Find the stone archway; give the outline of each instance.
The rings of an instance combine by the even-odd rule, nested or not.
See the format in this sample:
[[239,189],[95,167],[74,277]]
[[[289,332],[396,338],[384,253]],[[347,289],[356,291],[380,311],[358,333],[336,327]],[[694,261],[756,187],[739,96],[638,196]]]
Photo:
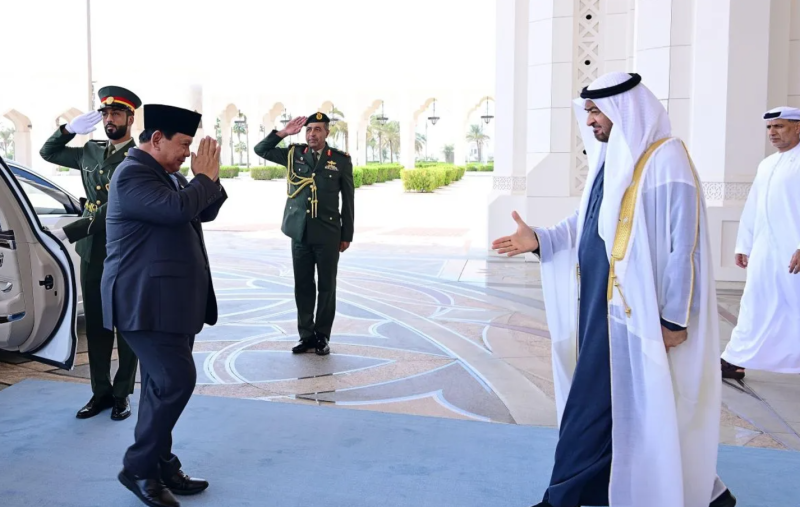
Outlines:
[[30,167],[32,163],[31,150],[31,134],[32,124],[29,117],[20,112],[15,109],[12,109],[1,115],[12,124],[13,132],[9,137],[13,146],[13,159],[23,165]]
[[358,159],[360,160],[363,155],[363,164],[370,160],[370,153],[371,145],[369,135],[370,119],[376,112],[380,110],[385,101],[381,99],[377,99],[372,101],[362,113],[354,119],[358,126],[355,135],[351,137],[351,144],[354,137],[357,140],[353,151],[358,151]]

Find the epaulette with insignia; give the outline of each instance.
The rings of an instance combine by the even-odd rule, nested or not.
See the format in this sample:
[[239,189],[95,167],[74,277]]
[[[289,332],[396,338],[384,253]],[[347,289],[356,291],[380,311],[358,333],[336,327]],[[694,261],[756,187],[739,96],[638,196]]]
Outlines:
[[350,157],[349,153],[346,152],[336,148],[331,147],[330,149],[334,152],[346,157]]

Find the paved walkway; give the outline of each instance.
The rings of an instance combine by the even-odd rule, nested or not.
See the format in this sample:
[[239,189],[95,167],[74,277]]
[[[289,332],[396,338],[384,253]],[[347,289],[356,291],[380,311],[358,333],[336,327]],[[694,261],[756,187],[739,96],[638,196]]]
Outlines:
[[[395,183],[358,190],[356,244],[341,258],[337,315],[330,357],[290,354],[296,339],[291,263],[287,239],[280,234],[273,203],[263,205],[268,213],[237,199],[250,192],[278,199],[280,192],[263,190],[273,185],[232,186],[230,208],[206,233],[220,306],[220,323],[199,334],[195,349],[198,378],[196,393],[294,403],[327,404],[349,408],[530,425],[555,426],[555,418],[549,336],[544,316],[538,264],[475,254],[476,208],[485,208],[488,179],[468,178],[438,195],[403,195]],[[722,416],[722,443],[800,451],[800,377],[749,371],[745,382],[725,383]],[[0,383],[9,384],[31,377],[87,382],[88,362],[83,344],[75,371],[65,373],[36,363],[0,364]],[[736,289],[720,290],[720,321],[724,341],[728,340],[738,312],[739,293]],[[236,215],[248,208],[246,219],[236,220]]]

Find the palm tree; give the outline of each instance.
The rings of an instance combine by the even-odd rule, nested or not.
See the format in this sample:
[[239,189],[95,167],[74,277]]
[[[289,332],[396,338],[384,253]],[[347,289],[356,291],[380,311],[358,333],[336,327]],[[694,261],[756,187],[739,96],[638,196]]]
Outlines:
[[445,145],[443,149],[443,153],[445,157],[445,162],[449,164],[453,164],[454,162],[454,145],[450,144],[446,145]]
[[344,121],[344,114],[338,109],[333,107],[330,114],[338,116],[338,120],[334,125],[330,127],[329,137],[338,145],[338,140],[341,136],[344,140],[345,151],[349,153],[349,133],[347,121]]
[[14,127],[0,126],[0,151],[6,159],[13,160],[14,156],[14,139],[15,131]]
[[390,163],[394,163],[395,155],[399,158],[400,144],[400,126],[398,121],[392,121],[385,124],[384,135],[384,141],[389,149]]
[[481,125],[474,124],[470,126],[470,130],[466,137],[466,140],[476,144],[478,155],[478,162],[482,162],[482,150],[484,143],[490,139],[490,138],[487,134],[483,133]]
[[247,144],[244,142],[240,141],[236,143],[234,147],[234,151],[239,154],[239,165],[244,165],[244,163],[242,159],[243,155],[243,154],[247,152]]
[[[244,123],[234,122],[232,129],[232,133],[236,134],[237,138],[237,142],[234,147],[234,151],[240,154],[240,160],[239,165],[243,165],[242,157],[242,153],[247,151],[247,145],[243,142],[241,138],[242,134],[246,134],[246,124]],[[240,145],[245,147],[241,150],[239,149]]]
[[427,143],[426,137],[424,134],[416,133],[415,148],[415,153],[418,155],[423,151]]

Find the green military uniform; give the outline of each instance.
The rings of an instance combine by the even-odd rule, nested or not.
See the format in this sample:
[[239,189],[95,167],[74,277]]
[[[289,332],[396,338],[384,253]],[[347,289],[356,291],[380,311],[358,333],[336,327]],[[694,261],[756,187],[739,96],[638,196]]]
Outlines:
[[[287,185],[288,194],[283,217],[282,232],[292,239],[292,252],[299,334],[302,343],[327,342],[330,338],[336,307],[336,281],[340,242],[352,242],[354,229],[354,187],[352,163],[348,154],[325,145],[316,155],[307,144],[294,144],[287,148],[276,148],[282,139],[275,130],[255,147],[256,155],[288,168]],[[316,122],[329,122],[327,115],[317,113],[309,118],[306,124]],[[318,277],[319,294],[315,285],[315,265]],[[314,316],[315,301],[317,305],[316,320]],[[341,194],[341,213],[339,206],[339,194]]]
[[[75,137],[62,126],[49,138],[39,152],[46,161],[63,166],[81,170],[82,181],[87,197],[81,219],[67,225],[62,229],[69,241],[76,244],[76,251],[81,259],[81,284],[86,324],[90,373],[93,393],[96,398],[124,398],[133,393],[138,362],[134,353],[123,339],[118,339],[119,367],[112,384],[110,376],[111,362],[115,333],[103,327],[100,287],[106,253],[105,221],[109,188],[115,168],[126,158],[128,149],[135,147],[133,139],[121,145],[114,146],[111,141],[90,141],[82,147],[67,147],[68,143]],[[105,87],[99,91],[102,108],[127,108],[133,112],[142,102],[130,91],[117,87]]]

